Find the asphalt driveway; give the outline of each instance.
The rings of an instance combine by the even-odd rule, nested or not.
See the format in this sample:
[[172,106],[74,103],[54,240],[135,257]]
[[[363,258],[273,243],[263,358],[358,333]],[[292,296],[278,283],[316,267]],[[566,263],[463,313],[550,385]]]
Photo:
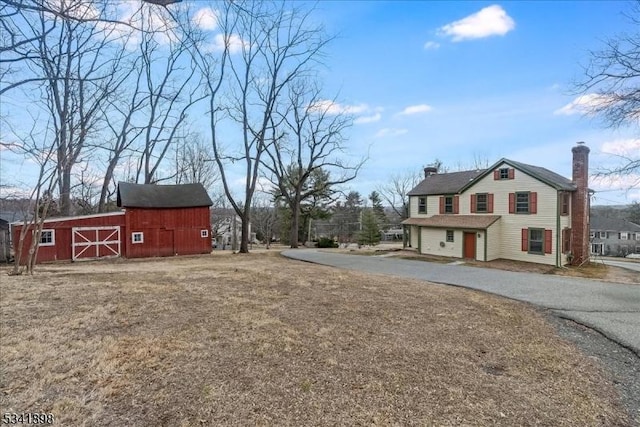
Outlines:
[[316,249],[295,249],[283,251],[284,256],[294,259],[369,273],[391,275],[480,290],[514,299],[531,303],[554,311],[559,315],[576,321],[599,331],[611,339],[629,348],[640,357],[640,285],[609,283],[585,279],[483,268],[407,260],[391,257],[353,255],[320,251]]

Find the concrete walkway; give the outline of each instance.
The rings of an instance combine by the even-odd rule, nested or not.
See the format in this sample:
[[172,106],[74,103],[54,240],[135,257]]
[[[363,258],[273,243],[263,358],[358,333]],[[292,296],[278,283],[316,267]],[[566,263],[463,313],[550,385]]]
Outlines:
[[510,298],[535,304],[553,311],[562,316],[576,321],[599,331],[611,339],[631,349],[640,357],[640,285],[609,283],[585,279],[483,268],[460,265],[450,265],[388,257],[353,255],[320,251],[316,249],[295,249],[281,252],[284,256],[294,259],[369,273],[391,275],[481,290]]

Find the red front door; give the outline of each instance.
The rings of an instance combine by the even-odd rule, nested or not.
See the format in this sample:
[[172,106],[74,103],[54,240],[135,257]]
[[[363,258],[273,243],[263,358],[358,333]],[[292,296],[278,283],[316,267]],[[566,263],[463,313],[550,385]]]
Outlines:
[[476,236],[475,232],[464,232],[464,238],[463,257],[467,259],[476,259]]

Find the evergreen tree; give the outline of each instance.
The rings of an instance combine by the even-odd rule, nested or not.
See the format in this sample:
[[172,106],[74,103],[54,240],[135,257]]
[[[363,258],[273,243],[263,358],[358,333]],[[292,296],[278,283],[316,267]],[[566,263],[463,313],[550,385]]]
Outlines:
[[384,226],[387,222],[387,220],[383,205],[382,204],[382,199],[380,195],[377,191],[373,191],[369,196],[369,200],[371,201],[372,205],[373,212],[380,226]]
[[358,243],[361,245],[377,245],[380,241],[380,228],[375,213],[372,209],[365,209],[362,214],[362,229],[358,236]]

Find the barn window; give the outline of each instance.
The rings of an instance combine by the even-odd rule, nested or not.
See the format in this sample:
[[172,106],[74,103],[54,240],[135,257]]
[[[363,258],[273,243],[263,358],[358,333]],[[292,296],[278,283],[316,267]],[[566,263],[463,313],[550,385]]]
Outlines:
[[143,232],[133,232],[132,235],[132,243],[136,244],[137,243],[143,243],[144,241],[144,236]]
[[54,246],[55,244],[55,230],[51,229],[43,229],[41,232],[40,236],[39,245],[42,246]]
[[204,238],[208,237],[209,235],[208,231],[207,229],[203,229],[202,231],[201,229],[201,237]]

